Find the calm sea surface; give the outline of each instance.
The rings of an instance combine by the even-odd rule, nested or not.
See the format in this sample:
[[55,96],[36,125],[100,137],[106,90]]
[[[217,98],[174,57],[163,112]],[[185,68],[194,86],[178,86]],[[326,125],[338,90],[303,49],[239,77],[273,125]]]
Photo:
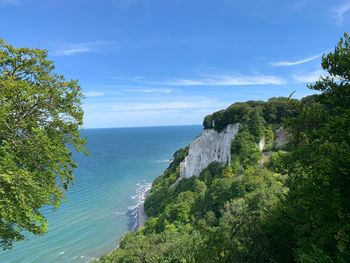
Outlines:
[[74,157],[79,166],[75,171],[75,179],[74,183],[67,192],[67,199],[57,210],[47,209],[42,209],[49,222],[49,232],[42,236],[35,236],[29,235],[27,240],[16,243],[11,251],[0,252],[0,263],[10,262],[24,263],[73,262],[88,262],[97,257],[112,250],[116,246],[122,235],[129,231],[135,224],[134,212],[143,190],[147,188],[153,180],[163,172],[169,164],[169,160],[176,149],[188,145],[202,130],[202,126],[179,126],[175,127],[120,128],[112,129],[90,129],[83,132],[87,136],[90,155],[76,154]]

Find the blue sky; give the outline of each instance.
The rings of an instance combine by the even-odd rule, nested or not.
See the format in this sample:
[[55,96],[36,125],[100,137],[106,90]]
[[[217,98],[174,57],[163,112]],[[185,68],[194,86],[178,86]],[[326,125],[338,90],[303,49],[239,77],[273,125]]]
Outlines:
[[78,79],[86,95],[84,103],[85,117],[84,128],[200,124],[204,116],[238,101],[253,100],[265,100],[273,96],[287,96],[296,89],[295,98],[300,98],[312,93],[306,87],[306,83],[313,82],[322,72],[320,67],[321,55],[332,50],[340,38],[350,27],[350,0],[296,0],[292,1],[276,0],[200,0],[96,0],[0,0],[0,37],[13,45],[48,49],[50,58],[56,62],[56,71],[63,74],[68,78]]

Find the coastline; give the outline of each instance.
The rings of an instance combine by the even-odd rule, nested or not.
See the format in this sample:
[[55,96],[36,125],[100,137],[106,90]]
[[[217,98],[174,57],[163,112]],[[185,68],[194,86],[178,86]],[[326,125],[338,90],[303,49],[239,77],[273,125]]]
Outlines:
[[150,188],[144,191],[142,195],[142,200],[138,206],[137,211],[137,216],[136,220],[137,224],[134,230],[135,231],[142,227],[147,219],[148,217],[145,210],[144,205],[145,200],[150,191]]
[[130,218],[130,231],[136,231],[141,227],[143,226],[148,217],[145,210],[144,205],[145,200],[147,196],[151,189],[152,184],[151,183],[147,183],[143,182],[145,183],[138,183],[138,189],[136,190],[137,194],[131,198],[138,200],[137,201],[137,204],[129,210],[128,214]]
[[[144,224],[148,217],[146,213],[144,208],[144,204],[145,200],[151,189],[151,184],[147,185],[149,186],[142,186],[144,187],[142,191],[143,192],[140,192],[138,196],[139,202],[136,208],[136,218],[135,216],[136,222],[134,226],[129,232],[132,231],[136,231],[141,228]],[[117,246],[115,247],[110,251],[96,257],[91,258],[91,260],[95,260],[97,259],[99,260],[102,256],[106,255],[110,255],[114,250],[119,248],[120,243],[121,239],[118,242]]]

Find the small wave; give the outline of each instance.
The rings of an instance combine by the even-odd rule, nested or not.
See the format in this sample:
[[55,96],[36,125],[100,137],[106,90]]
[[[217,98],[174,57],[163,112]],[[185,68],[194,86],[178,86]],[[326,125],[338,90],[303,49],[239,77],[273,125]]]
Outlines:
[[128,208],[128,212],[129,212],[135,209],[140,205],[138,204],[137,204],[133,206],[129,206]]
[[168,159],[164,160],[157,160],[156,163],[170,163],[174,160],[172,159]]
[[123,212],[121,212],[115,211],[117,212],[113,212],[117,215],[124,215],[128,212],[127,211]]
[[130,209],[127,213],[128,216],[131,217],[136,218],[137,216],[138,210],[138,206],[136,206],[132,209]]
[[139,196],[137,195],[133,195],[130,197],[134,200]]
[[88,256],[82,255],[81,256],[77,257],[79,256],[73,257],[73,259],[77,259],[78,258],[84,260],[85,263],[87,263],[91,262],[95,260],[97,260],[97,258],[95,257]]
[[128,209],[127,214],[129,218],[129,229],[132,230],[136,230],[138,226],[138,210],[141,204],[145,201],[147,193],[151,188],[152,184],[153,183],[148,183],[144,181],[141,183],[137,183],[136,186],[137,186],[136,191],[136,195],[132,195],[131,198],[134,200],[136,200],[136,204],[132,206],[129,206]]
[[66,252],[64,251],[61,252],[57,255],[60,256],[64,254]]

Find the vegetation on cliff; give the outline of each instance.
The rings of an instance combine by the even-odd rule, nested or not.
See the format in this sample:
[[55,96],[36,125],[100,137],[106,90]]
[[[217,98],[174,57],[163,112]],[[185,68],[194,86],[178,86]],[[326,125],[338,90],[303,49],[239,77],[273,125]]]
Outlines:
[[[102,258],[102,262],[350,262],[350,107],[350,38],[345,34],[333,52],[323,57],[321,66],[329,73],[309,87],[320,92],[299,101],[286,98],[273,98],[266,102],[254,102],[238,103],[205,118],[203,127],[221,130],[229,123],[241,123],[242,127],[231,147],[232,161],[230,165],[222,166],[214,162],[197,177],[182,180],[174,186],[175,182],[179,176],[179,163],[186,157],[187,149],[176,151],[174,161],[160,178],[156,179],[145,204],[149,218],[144,227],[136,232],[127,234],[122,241],[119,248]],[[276,129],[283,125],[289,134],[289,142],[284,149],[279,149],[275,143],[274,137]],[[266,140],[265,152],[261,153],[258,148],[257,143],[263,136]]]

